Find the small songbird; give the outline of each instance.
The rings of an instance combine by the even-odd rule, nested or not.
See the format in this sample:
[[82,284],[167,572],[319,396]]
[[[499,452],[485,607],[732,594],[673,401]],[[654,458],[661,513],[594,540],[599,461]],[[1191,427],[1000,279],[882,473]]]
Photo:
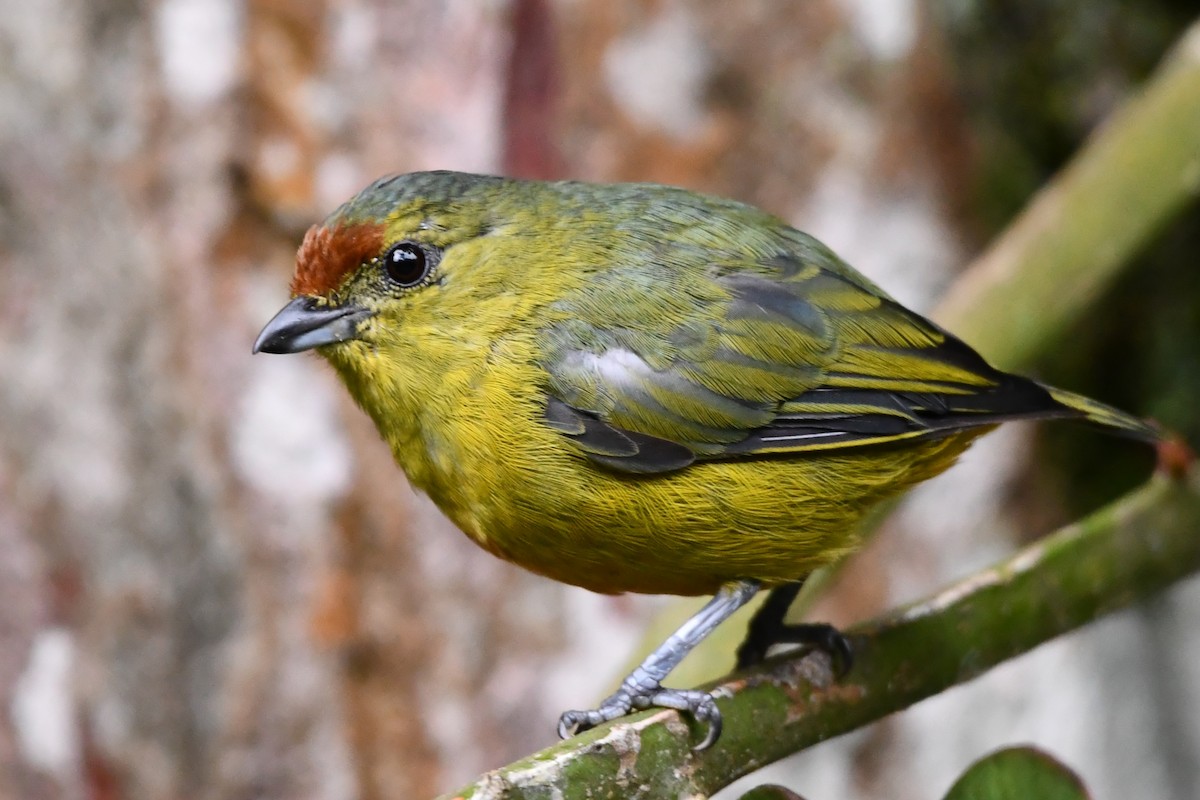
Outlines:
[[1095,401],[995,369],[962,341],[892,299],[814,238],[751,206],[662,185],[527,181],[449,172],[424,172],[381,178],[308,231],[299,249],[290,302],[264,327],[253,351],[289,354],[314,348],[332,364],[359,405],[370,415],[412,484],[425,492],[477,544],[540,575],[600,592],[716,596],[653,653],[596,710],[564,712],[558,726],[563,737],[637,709],[658,706],[688,711],[709,725],[701,749],[720,734],[720,713],[708,692],[663,688],[661,681],[698,642],[764,587],[772,590],[738,653],[739,666],[755,663],[778,641],[824,646],[845,665],[850,657],[844,638],[828,625],[785,625],[784,612],[807,575],[856,549],[858,520],[873,506],[948,468],[971,441],[1006,419],[1080,419],[1149,443],[1161,438],[1154,426]]

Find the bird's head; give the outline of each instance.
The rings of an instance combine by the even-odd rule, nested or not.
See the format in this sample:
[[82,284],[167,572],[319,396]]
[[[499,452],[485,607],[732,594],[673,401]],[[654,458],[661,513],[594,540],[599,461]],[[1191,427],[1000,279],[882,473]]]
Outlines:
[[[265,326],[254,345],[254,352],[294,353],[317,348],[330,357],[345,343],[358,342],[366,346],[386,346],[388,337],[419,335],[422,328],[446,327],[449,317],[465,314],[463,285],[469,283],[472,295],[487,291],[490,247],[479,242],[502,223],[505,197],[511,195],[514,182],[502,178],[429,171],[379,179],[333,213],[326,221],[309,229],[299,249],[291,289],[293,299]],[[449,291],[457,277],[460,291]]]

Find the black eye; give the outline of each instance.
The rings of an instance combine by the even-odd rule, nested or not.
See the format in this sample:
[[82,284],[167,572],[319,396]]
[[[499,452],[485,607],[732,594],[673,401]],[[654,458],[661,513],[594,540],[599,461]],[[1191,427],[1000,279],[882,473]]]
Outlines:
[[388,277],[399,286],[406,288],[418,285],[428,276],[431,267],[430,260],[422,247],[414,242],[402,241],[389,248],[383,259],[384,269]]

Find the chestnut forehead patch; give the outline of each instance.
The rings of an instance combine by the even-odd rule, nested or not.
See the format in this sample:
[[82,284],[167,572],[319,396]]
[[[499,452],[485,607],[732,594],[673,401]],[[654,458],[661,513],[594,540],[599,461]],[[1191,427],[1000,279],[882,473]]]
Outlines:
[[291,285],[292,295],[324,295],[336,289],[343,279],[365,261],[378,255],[383,243],[384,225],[373,223],[338,224],[332,227],[314,225],[307,232],[297,254],[296,268]]

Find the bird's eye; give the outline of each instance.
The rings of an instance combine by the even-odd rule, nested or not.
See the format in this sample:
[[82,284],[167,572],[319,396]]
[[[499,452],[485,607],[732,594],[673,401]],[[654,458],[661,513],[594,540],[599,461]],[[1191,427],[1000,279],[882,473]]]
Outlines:
[[383,266],[387,276],[400,287],[407,288],[420,284],[428,275],[431,268],[430,260],[422,247],[414,242],[402,241],[389,248],[383,259]]

